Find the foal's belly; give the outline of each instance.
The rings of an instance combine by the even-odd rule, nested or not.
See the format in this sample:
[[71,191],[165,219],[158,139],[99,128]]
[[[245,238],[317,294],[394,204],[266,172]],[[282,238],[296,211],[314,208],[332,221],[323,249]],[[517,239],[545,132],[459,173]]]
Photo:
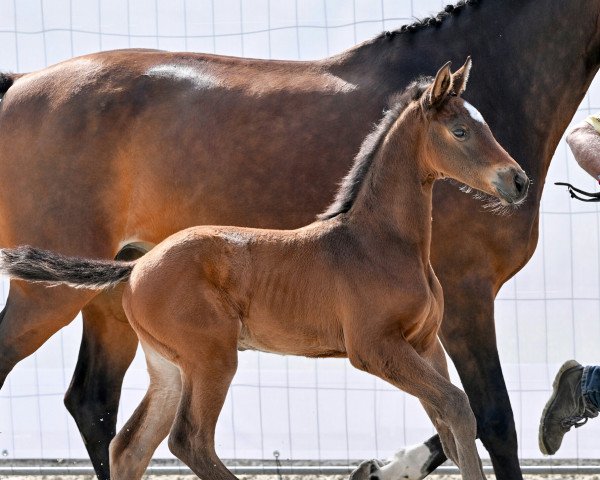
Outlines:
[[308,345],[280,347],[274,347],[273,345],[254,340],[247,337],[239,338],[238,345],[238,351],[244,351],[249,350],[275,354],[299,356],[311,358],[346,358],[347,354],[345,350],[339,350],[321,345]]
[[346,352],[342,327],[336,319],[318,315],[318,319],[311,315],[301,316],[288,315],[284,314],[275,316],[255,314],[243,320],[238,341],[238,350],[254,350],[272,353],[309,357],[346,357]]

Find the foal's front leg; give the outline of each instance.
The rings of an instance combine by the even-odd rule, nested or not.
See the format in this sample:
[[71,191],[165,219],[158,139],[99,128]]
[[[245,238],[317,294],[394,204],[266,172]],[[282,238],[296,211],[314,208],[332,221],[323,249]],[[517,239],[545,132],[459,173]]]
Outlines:
[[[430,404],[424,399],[420,399],[421,403],[435,427],[440,437],[444,452],[448,458],[458,465],[460,462],[455,439],[449,426],[443,420],[443,416],[439,415],[434,406]],[[444,351],[438,339],[436,339],[436,342],[432,348],[423,355],[424,357],[439,374],[448,381],[449,377]]]
[[[444,415],[438,416],[434,408],[426,403],[425,401],[421,401],[432,422],[435,425],[441,439],[444,451],[448,457],[458,465],[460,465],[465,461],[461,459],[456,443],[457,441],[448,425],[446,425]],[[445,353],[440,341],[437,338],[435,344],[424,356],[431,364],[434,369],[443,377],[449,381],[449,375]],[[482,465],[477,454],[478,466],[482,477],[485,477]]]
[[349,333],[347,337],[347,348],[349,359],[355,367],[373,374],[391,383],[402,390],[415,396],[428,405],[429,413],[442,420],[451,431],[456,443],[457,461],[463,480],[480,480],[484,478],[475,444],[476,434],[476,423],[466,395],[433,367],[431,363],[420,356],[414,349],[400,334],[392,335],[388,332],[375,335],[367,335],[363,332]]

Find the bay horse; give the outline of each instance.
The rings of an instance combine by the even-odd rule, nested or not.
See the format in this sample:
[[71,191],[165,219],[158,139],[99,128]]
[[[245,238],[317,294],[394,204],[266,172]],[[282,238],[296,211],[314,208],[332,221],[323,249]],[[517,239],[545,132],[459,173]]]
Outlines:
[[[466,0],[447,7],[439,14],[381,35],[333,57],[311,62],[267,61],[200,54],[137,50],[112,51],[79,57],[30,74],[2,74],[0,80],[0,214],[0,246],[28,244],[68,254],[98,258],[134,258],[173,233],[196,224],[224,224],[274,228],[295,228],[308,223],[327,205],[357,148],[394,92],[401,90],[418,74],[432,74],[447,58],[457,62],[471,54],[480,66],[472,77],[466,99],[477,105],[501,143],[534,181],[527,201],[509,217],[491,218],[476,200],[439,181],[434,190],[432,262],[445,292],[445,310],[440,337],[457,369],[478,422],[478,436],[489,452],[498,480],[521,479],[514,421],[498,356],[494,322],[494,299],[502,284],[522,268],[534,252],[538,236],[539,204],[551,156],[600,65],[600,0]],[[99,294],[62,287],[50,289],[13,280],[0,323],[0,385],[16,363],[31,353],[83,309],[83,337],[77,367],[64,402],[78,425],[99,479],[109,479],[108,445],[114,434],[123,375],[136,352],[137,340],[122,311],[120,287]],[[405,475],[420,479],[446,459],[437,436],[382,468],[375,462],[366,462],[357,473],[357,480],[370,476],[393,480]]]
[[438,431],[446,454],[459,466],[463,480],[485,479],[476,446],[476,421],[465,393],[450,383],[445,354],[437,335],[443,314],[443,292],[430,263],[432,192],[435,179],[446,176],[497,197],[508,205],[519,205],[526,197],[529,180],[520,167],[495,140],[479,112],[462,98],[472,64],[470,59],[453,75],[447,62],[434,78],[417,80],[406,89],[363,144],[332,205],[313,224],[294,230],[281,230],[215,226],[192,227],[172,235],[136,262],[74,259],[31,247],[0,250],[0,268],[14,279],[104,290],[126,281],[122,305],[144,349],[151,381],[144,400],[110,445],[112,480],[140,480],[158,444],[169,434],[169,449],[204,480],[232,480],[236,478],[220,461],[213,446],[216,423],[237,366],[238,348],[312,357],[348,357],[353,366],[370,373],[419,398]]

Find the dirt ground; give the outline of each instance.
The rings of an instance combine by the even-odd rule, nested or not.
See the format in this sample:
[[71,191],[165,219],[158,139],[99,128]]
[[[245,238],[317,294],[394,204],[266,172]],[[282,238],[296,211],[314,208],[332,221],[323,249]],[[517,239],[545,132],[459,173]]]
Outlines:
[[[4,476],[0,475],[0,479],[11,480],[96,480],[95,477],[86,475],[78,476],[62,476],[58,475],[46,476]],[[524,480],[540,480],[544,479],[553,480],[600,480],[600,475],[524,475]],[[281,480],[348,480],[348,476],[308,475],[283,475]],[[144,477],[145,480],[195,480],[199,477],[192,475],[149,475]],[[239,475],[240,480],[279,480],[279,477],[274,475]],[[460,475],[439,475],[435,474],[428,477],[434,480],[461,480]],[[496,476],[488,475],[488,480],[493,480]]]
[[[0,466],[27,467],[52,466],[52,467],[69,465],[73,467],[88,466],[88,461],[82,460],[61,461],[57,462],[40,460],[22,460],[4,461],[0,460]],[[7,476],[0,475],[0,480],[97,480],[93,475],[41,475],[17,476],[13,475]],[[539,480],[543,479],[554,480],[600,480],[600,474],[585,475],[581,474],[567,474],[540,475],[526,474],[523,480]],[[597,466],[599,462],[595,459],[582,459],[578,461],[566,460],[548,459],[544,462],[523,460],[521,465],[539,465],[543,464],[548,466],[567,465],[590,465]],[[348,475],[282,475],[281,480],[348,480]],[[144,476],[144,480],[195,480],[199,477],[192,475],[177,474],[175,475],[150,475]],[[225,462],[226,464],[243,466],[242,465],[252,466],[265,465],[274,466],[272,461],[266,460],[259,461],[245,460],[238,460],[231,462]],[[238,475],[239,480],[280,480],[277,475]],[[460,475],[438,474],[432,474],[429,478],[433,480],[461,480]],[[171,460],[153,460],[151,465],[160,466],[180,466],[180,463],[173,459]],[[334,465],[342,465],[340,461],[325,461],[318,464],[322,466],[329,464]],[[307,465],[313,462],[306,461],[298,461],[298,465]],[[496,477],[488,473],[487,480],[492,480]],[[484,465],[489,465],[489,460],[483,460]],[[354,464],[359,462],[350,462]]]
[[[556,480],[600,480],[600,475],[524,475],[524,480],[539,480],[543,479]],[[96,480],[91,476],[0,476],[0,479],[13,480]],[[282,476],[283,480],[347,480],[346,476],[305,476],[292,475],[288,476]],[[147,480],[194,480],[198,477],[190,475],[176,475],[174,476],[151,476],[143,477]],[[277,476],[264,476],[240,476],[239,478],[243,480],[279,480]],[[460,480],[460,476],[456,475],[433,475],[429,477],[433,480]],[[493,479],[496,477],[489,475],[488,479]]]

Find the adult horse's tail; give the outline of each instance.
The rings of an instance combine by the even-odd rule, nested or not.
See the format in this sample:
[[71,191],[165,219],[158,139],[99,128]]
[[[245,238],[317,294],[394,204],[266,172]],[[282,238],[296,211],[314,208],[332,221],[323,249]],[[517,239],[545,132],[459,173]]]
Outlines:
[[16,80],[24,74],[18,74],[6,73],[0,72],[0,100],[13,84]]
[[28,246],[23,246],[13,249],[0,249],[0,272],[4,273],[13,278],[31,282],[43,282],[51,286],[66,285],[76,288],[82,288],[100,290],[112,287],[128,279],[136,261],[129,262],[85,259],[65,256],[52,252]]

